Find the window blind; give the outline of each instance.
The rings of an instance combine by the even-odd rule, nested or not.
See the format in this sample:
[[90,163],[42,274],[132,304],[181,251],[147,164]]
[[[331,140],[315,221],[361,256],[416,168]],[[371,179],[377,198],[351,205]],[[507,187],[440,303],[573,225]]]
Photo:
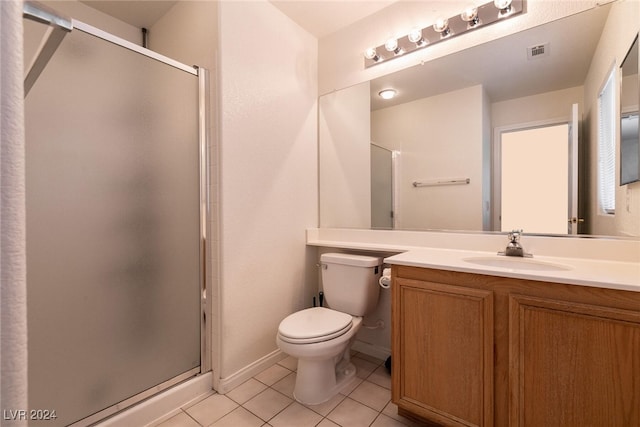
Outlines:
[[607,214],[614,214],[615,210],[615,98],[614,71],[612,71],[609,76],[598,98],[598,199],[600,211]]

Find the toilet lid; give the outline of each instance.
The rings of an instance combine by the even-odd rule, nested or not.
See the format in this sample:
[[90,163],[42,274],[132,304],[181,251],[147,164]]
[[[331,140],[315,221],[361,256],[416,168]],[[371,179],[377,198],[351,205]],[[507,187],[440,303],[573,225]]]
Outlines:
[[322,307],[314,307],[291,314],[280,323],[279,330],[280,337],[291,342],[295,341],[307,343],[327,340],[342,335],[350,329],[352,324],[352,316],[348,314]]

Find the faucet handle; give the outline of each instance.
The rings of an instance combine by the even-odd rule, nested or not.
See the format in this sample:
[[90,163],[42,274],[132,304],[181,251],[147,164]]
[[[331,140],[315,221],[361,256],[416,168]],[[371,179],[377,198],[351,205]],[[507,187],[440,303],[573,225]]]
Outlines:
[[518,242],[523,231],[522,229],[514,229],[508,234],[508,238],[510,241],[511,242]]

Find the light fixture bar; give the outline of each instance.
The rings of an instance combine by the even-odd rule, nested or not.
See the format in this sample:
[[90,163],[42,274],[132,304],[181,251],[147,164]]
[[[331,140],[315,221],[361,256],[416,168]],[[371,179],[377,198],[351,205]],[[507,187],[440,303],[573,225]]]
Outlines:
[[460,14],[448,18],[447,34],[435,30],[433,25],[421,29],[421,36],[419,44],[410,39],[416,39],[415,33],[419,30],[414,29],[406,36],[397,39],[397,47],[393,52],[386,49],[384,44],[367,50],[374,55],[365,55],[364,61],[365,69],[391,59],[399,57],[434,44],[500,21],[507,19],[525,12],[525,6],[526,0],[513,0],[510,2],[502,0],[509,5],[504,9],[500,9],[493,0],[482,5],[477,7],[477,14],[472,23],[463,19]]

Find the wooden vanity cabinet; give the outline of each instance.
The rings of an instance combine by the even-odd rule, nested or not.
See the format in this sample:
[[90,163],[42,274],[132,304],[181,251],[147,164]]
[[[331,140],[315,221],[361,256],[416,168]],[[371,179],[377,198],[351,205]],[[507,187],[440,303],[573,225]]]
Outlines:
[[411,267],[392,266],[392,399],[401,414],[445,426],[640,426],[640,293]]
[[399,407],[428,419],[448,425],[493,425],[493,297],[490,291],[440,283],[436,281],[396,278],[394,284],[392,311],[393,361],[392,377],[394,401]]

